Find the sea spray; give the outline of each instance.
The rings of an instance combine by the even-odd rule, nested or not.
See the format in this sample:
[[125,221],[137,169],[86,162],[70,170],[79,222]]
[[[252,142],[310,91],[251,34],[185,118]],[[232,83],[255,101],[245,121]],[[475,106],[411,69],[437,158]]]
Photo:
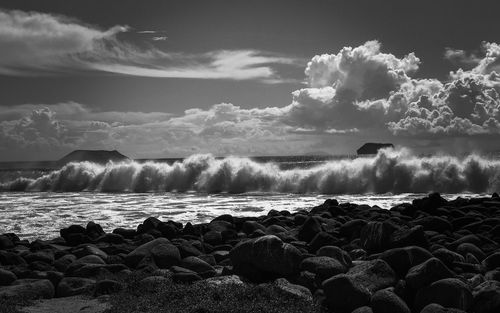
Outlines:
[[101,165],[88,162],[70,163],[62,168],[35,179],[22,177],[0,185],[0,189],[7,191],[76,191],[129,192],[196,191],[210,193],[240,193],[256,191],[294,193],[346,194],[385,193],[418,193],[436,191],[447,193],[469,192],[480,193],[496,191],[499,187],[500,161],[474,154],[461,158],[447,155],[423,157],[414,155],[407,149],[383,149],[376,156],[328,161],[310,168],[281,169],[276,162],[260,163],[249,158],[231,157],[218,159],[210,155],[194,155],[172,164],[153,162],[140,163],[133,161]]

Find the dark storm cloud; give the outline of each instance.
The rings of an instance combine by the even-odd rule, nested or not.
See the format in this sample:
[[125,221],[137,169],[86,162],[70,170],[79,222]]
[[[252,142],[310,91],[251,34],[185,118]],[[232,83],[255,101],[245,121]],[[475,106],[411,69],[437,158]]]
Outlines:
[[[272,64],[295,64],[297,60],[289,57],[253,50],[222,50],[196,54],[176,53],[168,53],[153,47],[142,49],[131,43],[118,39],[119,35],[129,31],[130,27],[117,25],[104,30],[67,17],[44,13],[0,10],[0,45],[2,49],[2,57],[0,61],[0,75],[49,75],[80,71],[94,71],[136,76],[151,77],[213,79],[246,80],[260,80],[266,82],[279,82],[280,78],[273,68]],[[154,41],[165,41],[167,36],[157,35],[150,38]],[[151,34],[149,30],[141,32]]]

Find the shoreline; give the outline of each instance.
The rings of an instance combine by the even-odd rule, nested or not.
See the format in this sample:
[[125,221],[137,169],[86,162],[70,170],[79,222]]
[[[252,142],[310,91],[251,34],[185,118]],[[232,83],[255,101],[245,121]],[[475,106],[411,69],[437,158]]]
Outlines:
[[60,230],[60,237],[49,240],[21,240],[14,234],[0,234],[0,298],[59,298],[84,294],[96,296],[122,294],[131,283],[126,277],[141,276],[142,285],[162,286],[172,284],[201,282],[215,286],[237,284],[253,285],[270,283],[290,297],[296,297],[324,307],[331,312],[390,312],[441,312],[437,306],[459,309],[465,312],[497,312],[500,306],[500,198],[496,193],[489,197],[447,200],[435,194],[387,209],[339,202],[331,198],[309,210],[294,212],[270,210],[264,217],[237,217],[226,214],[213,219],[210,223],[186,224],[149,218],[134,229],[115,228],[111,233],[105,233],[100,225],[90,222],[86,226],[72,225]]

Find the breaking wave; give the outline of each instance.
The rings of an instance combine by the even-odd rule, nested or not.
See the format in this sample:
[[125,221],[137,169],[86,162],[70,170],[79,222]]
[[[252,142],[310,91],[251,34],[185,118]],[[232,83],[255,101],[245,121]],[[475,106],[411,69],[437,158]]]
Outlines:
[[22,177],[0,185],[0,189],[6,191],[88,191],[111,192],[131,192],[194,191],[210,193],[226,192],[231,193],[240,193],[257,191],[295,193],[350,194],[377,193],[415,193],[437,191],[445,193],[471,192],[476,193],[493,192],[500,188],[500,161],[473,154],[462,158],[447,156],[417,157],[405,149],[386,149],[379,152],[376,156],[328,161],[311,168],[281,169],[277,163],[258,163],[248,158],[230,157],[218,159],[210,155],[194,155],[181,161],[171,164],[154,162],[140,163],[136,162],[110,163],[103,165],[87,162],[71,163],[60,169],[35,179]]

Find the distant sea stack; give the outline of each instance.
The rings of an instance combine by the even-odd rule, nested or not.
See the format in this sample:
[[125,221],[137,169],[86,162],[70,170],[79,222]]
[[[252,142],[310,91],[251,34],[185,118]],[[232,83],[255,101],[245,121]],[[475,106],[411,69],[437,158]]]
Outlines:
[[105,164],[110,161],[117,162],[126,161],[130,159],[116,150],[109,151],[107,150],[75,150],[57,161],[58,164],[62,166],[70,162],[81,162],[85,161],[97,163],[101,164]]
[[356,150],[356,151],[358,155],[362,155],[377,154],[380,149],[385,148],[394,148],[394,145],[390,143],[365,143],[363,146]]

